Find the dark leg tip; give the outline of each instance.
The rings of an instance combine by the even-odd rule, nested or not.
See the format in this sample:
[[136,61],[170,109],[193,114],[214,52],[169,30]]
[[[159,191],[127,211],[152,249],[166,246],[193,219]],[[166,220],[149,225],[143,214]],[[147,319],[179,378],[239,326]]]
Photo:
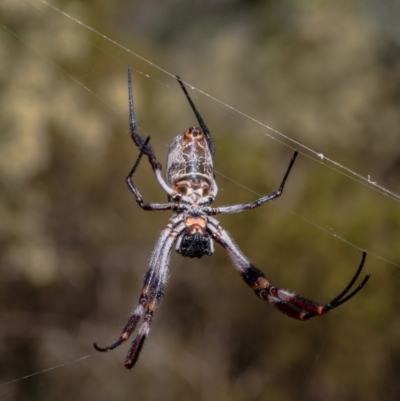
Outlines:
[[96,350],[101,352],[105,352],[107,350],[102,348],[101,348],[96,344],[98,343],[93,343],[93,345],[95,349]]

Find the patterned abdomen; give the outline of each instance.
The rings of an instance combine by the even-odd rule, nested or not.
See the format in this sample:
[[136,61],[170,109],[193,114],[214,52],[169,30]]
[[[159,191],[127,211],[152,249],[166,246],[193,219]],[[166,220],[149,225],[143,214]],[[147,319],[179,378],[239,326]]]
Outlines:
[[167,159],[167,182],[172,188],[177,182],[185,180],[198,179],[206,182],[210,185],[213,180],[213,166],[212,157],[206,140],[200,128],[192,126],[185,132],[175,137],[169,148]]

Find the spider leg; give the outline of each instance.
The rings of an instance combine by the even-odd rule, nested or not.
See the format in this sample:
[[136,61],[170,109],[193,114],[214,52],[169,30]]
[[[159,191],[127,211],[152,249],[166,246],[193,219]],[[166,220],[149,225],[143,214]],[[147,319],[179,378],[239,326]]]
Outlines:
[[166,240],[170,234],[171,230],[168,226],[160,235],[155,248],[152,259],[150,263],[150,267],[146,273],[143,281],[143,285],[141,294],[139,298],[139,305],[135,309],[127,321],[117,341],[106,347],[100,347],[95,343],[93,344],[95,349],[102,352],[106,352],[115,348],[127,340],[135,329],[138,322],[145,312],[145,308],[148,303],[148,295],[153,281],[156,274],[156,267],[154,263],[157,259],[160,252]]
[[[215,144],[210,132],[204,121],[193,102],[187,90],[180,77],[176,74],[176,78],[184,93],[197,119],[203,133],[206,139],[209,150],[211,154],[212,159],[216,158],[215,157]],[[214,175],[214,179],[211,184],[210,193],[207,197],[199,200],[199,204],[204,203],[209,204],[213,202],[217,194],[218,190],[215,179],[215,173]]]
[[181,223],[182,219],[182,215],[176,215],[171,218],[169,225],[161,232],[150,262],[150,267],[145,275],[141,294],[139,298],[139,304],[135,309],[127,321],[122,331],[118,340],[106,347],[99,347],[96,342],[93,345],[96,350],[102,352],[110,351],[117,347],[127,340],[135,330],[138,322],[143,315],[144,315],[150,304],[154,293],[154,288],[158,286],[160,265],[159,260],[170,236],[178,230],[179,233],[185,226]]
[[[129,66],[128,71],[128,85],[129,103],[130,117],[129,121],[131,137],[136,145],[142,152],[143,149],[143,154],[147,155],[149,161],[156,176],[157,180],[166,193],[170,196],[176,195],[175,191],[174,191],[167,185],[162,176],[161,169],[161,163],[157,159],[154,151],[151,145],[149,144],[147,139],[145,140],[137,131],[137,127],[133,104],[132,77],[131,69]],[[167,210],[165,209],[158,209],[161,210]],[[140,161],[140,157],[138,162]]]
[[360,263],[359,267],[356,273],[353,278],[345,289],[328,303],[330,305],[334,305],[334,307],[336,307],[342,304],[351,298],[359,291],[360,291],[368,280],[370,276],[370,274],[368,274],[357,288],[352,292],[346,296],[345,296],[349,291],[354,284],[362,270],[365,262],[366,257],[366,253],[364,250],[362,254],[362,259]]
[[186,226],[182,223],[177,229],[171,232],[163,247],[160,251],[159,257],[157,262],[158,268],[157,280],[151,288],[150,295],[148,300],[147,307],[143,322],[136,337],[129,348],[125,362],[125,367],[131,369],[136,364],[145,341],[148,336],[153,319],[155,310],[159,307],[163,297],[167,281],[168,269],[171,251],[173,245],[179,235]]
[[177,74],[176,78],[182,89],[195,115],[206,139],[212,157],[214,160],[215,154],[215,146],[214,141],[209,130],[197,109],[194,104],[183,83],[181,79]]
[[360,274],[365,262],[366,254],[367,253],[363,252],[361,263],[351,281],[341,293],[326,304],[320,304],[311,300],[288,291],[280,289],[271,285],[263,273],[246,258],[225,230],[221,228],[217,229],[214,223],[209,223],[208,228],[217,242],[226,249],[234,265],[241,275],[242,279],[250,286],[258,297],[268,302],[282,312],[291,317],[301,320],[306,320],[315,316],[322,315],[342,304],[347,301],[363,288],[370,277],[369,273],[357,288],[349,294],[348,293]]
[[124,327],[120,335],[119,339],[110,345],[106,347],[99,347],[96,343],[92,343],[95,349],[100,352],[107,352],[113,350],[127,340],[135,329],[137,324],[139,320],[143,315],[145,310],[145,306],[147,305],[147,296],[143,293],[145,293],[149,286],[149,282],[145,278],[142,293],[139,299],[139,304],[129,318]]
[[[157,275],[157,279],[151,289],[146,307],[146,311],[143,322],[139,329],[138,333],[136,337],[129,348],[125,362],[125,366],[130,369],[134,366],[138,359],[146,339],[150,331],[150,327],[153,320],[154,313],[160,304],[164,295],[166,280],[161,277],[164,275],[164,270],[167,270],[167,266],[161,268]],[[171,248],[162,250],[162,253],[169,252]]]
[[156,211],[165,210],[170,210],[172,206],[171,203],[160,204],[158,203],[144,203],[142,196],[139,191],[134,184],[132,179],[133,175],[137,168],[145,151],[147,146],[149,146],[150,136],[148,136],[141,147],[139,155],[136,161],[128,174],[126,178],[126,182],[129,188],[133,194],[138,205],[144,210]]
[[278,189],[270,194],[260,198],[252,202],[222,207],[216,208],[207,207],[203,210],[209,215],[211,215],[242,212],[256,208],[267,202],[277,198],[281,196],[283,192],[286,182],[298,154],[298,151],[296,150],[293,155],[285,174],[280,186]]

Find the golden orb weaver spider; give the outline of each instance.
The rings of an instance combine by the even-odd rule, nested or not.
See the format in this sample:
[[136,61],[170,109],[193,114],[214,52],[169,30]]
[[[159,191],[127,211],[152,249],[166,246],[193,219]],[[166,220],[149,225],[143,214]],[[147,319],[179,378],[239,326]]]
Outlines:
[[[259,298],[268,302],[285,314],[299,320],[306,320],[316,316],[320,316],[346,302],[364,287],[370,276],[368,273],[363,280],[353,291],[349,293],[363,268],[367,253],[363,252],[360,264],[355,274],[349,283],[339,294],[326,304],[320,304],[291,292],[272,286],[262,272],[249,261],[229,235],[212,216],[225,213],[237,213],[253,209],[282,195],[285,184],[299,152],[295,151],[279,188],[273,192],[252,202],[216,208],[211,206],[217,194],[217,186],[214,175],[213,162],[215,151],[213,139],[207,127],[192,101],[181,79],[176,77],[198,121],[200,127],[193,126],[184,132],[175,137],[168,150],[166,173],[166,181],[162,178],[161,167],[149,142],[150,136],[145,139],[138,133],[133,104],[131,69],[128,67],[128,85],[130,113],[130,131],[132,139],[141,152],[126,178],[126,182],[142,210],[153,211],[173,210],[173,214],[166,227],[159,236],[150,261],[150,265],[145,275],[139,303],[127,321],[118,340],[109,346],[102,348],[94,343],[95,350],[104,352],[112,350],[127,340],[134,331],[140,319],[145,316],[126,357],[125,366],[130,369],[135,365],[145,341],[149,333],[154,313],[162,301],[166,285],[171,251],[175,243],[175,250],[184,257],[199,258],[205,255],[212,255],[214,251],[214,240],[225,249],[242,278],[252,289]],[[139,191],[133,182],[132,177],[143,155],[147,156],[158,182],[168,196],[168,203],[145,203]]]

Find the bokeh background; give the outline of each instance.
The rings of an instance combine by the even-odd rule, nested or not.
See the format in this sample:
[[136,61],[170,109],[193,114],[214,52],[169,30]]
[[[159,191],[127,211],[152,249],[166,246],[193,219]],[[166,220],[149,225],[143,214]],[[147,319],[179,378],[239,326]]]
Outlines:
[[[129,137],[126,68],[133,67],[135,107],[142,135],[150,134],[159,159],[165,162],[167,147],[175,135],[196,122],[174,78],[37,0],[1,0],[0,7],[0,400],[207,400],[230,401],[255,400],[398,400],[400,396],[400,283],[400,198],[387,196],[331,168],[303,148],[281,199],[249,213],[221,216],[220,220],[256,266],[261,267],[273,284],[325,303],[345,286],[358,266],[362,252],[337,237],[375,254],[367,257],[366,270],[373,274],[369,284],[355,298],[328,315],[302,323],[289,318],[257,299],[236,273],[223,249],[200,260],[183,259],[173,252],[169,284],[162,307],[157,312],[150,337],[133,372],[122,367],[128,345],[104,355],[92,349],[93,340],[104,346],[114,341],[137,300],[155,240],[168,219],[168,212],[151,213],[140,210],[123,181],[138,153]],[[400,33],[398,0],[326,1],[165,0],[63,1],[52,4],[172,74],[179,74],[192,85],[394,192],[400,194]],[[216,205],[249,201],[278,188],[295,146],[277,134],[193,90],[193,98],[213,134],[217,145],[215,166],[220,190]],[[134,178],[147,201],[165,201],[147,162],[143,162]]]

